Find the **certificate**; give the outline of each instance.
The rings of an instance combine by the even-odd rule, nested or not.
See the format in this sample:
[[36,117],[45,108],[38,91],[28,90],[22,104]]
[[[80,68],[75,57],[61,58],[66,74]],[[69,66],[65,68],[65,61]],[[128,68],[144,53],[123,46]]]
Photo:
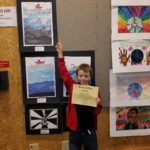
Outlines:
[[99,87],[86,85],[82,85],[74,84],[73,87],[72,103],[72,104],[76,104],[95,107],[97,106],[96,98],[98,97],[98,93]]

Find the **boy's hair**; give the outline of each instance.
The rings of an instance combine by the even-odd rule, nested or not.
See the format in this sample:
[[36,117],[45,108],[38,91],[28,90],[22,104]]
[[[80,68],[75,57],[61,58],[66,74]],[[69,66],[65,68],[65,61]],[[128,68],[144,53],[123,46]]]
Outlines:
[[90,77],[92,77],[93,73],[93,71],[90,65],[88,64],[83,63],[85,64],[81,64],[77,67],[76,74],[78,75],[79,70],[83,70],[85,72],[89,72],[90,73]]
[[139,112],[137,108],[132,108],[130,109],[129,109],[128,113],[132,112],[130,111],[135,111],[137,115],[138,113]]

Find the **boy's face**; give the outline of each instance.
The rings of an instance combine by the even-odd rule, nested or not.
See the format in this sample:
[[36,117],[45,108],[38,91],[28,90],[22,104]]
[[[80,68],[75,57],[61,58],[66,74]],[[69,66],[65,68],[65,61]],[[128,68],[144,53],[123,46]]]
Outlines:
[[83,70],[79,70],[77,76],[78,80],[80,81],[81,85],[88,85],[88,84],[91,79],[90,72],[84,72]]
[[128,115],[128,120],[132,123],[136,122],[137,118],[137,116],[138,116],[136,111],[135,110],[131,110],[130,112],[129,110],[127,117]]

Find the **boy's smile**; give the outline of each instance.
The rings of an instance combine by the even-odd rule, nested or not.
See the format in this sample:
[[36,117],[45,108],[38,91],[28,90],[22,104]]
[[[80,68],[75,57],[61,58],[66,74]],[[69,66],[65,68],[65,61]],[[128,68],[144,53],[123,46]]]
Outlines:
[[80,81],[81,85],[88,85],[89,81],[91,80],[90,73],[91,72],[86,72],[82,70],[79,70],[77,76],[78,80]]

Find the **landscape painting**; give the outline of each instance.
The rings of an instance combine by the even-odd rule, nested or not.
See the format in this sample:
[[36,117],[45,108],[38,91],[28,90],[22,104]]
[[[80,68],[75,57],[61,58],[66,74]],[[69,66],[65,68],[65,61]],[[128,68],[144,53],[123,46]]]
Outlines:
[[31,98],[48,97],[56,97],[56,83],[55,72],[55,68],[54,57],[26,57],[25,59],[26,71],[26,75],[27,93],[27,98]]
[[22,15],[22,20],[23,38],[23,45],[26,46],[53,46],[54,44],[53,22],[52,7],[52,2],[23,2],[21,3]]

